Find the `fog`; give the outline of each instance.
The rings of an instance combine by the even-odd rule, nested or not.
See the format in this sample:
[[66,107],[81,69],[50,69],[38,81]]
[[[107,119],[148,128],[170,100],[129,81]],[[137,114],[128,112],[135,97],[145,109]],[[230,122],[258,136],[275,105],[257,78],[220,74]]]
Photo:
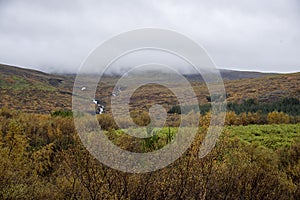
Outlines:
[[[300,67],[300,27],[299,23],[300,3],[296,0],[271,0],[261,1],[257,0],[247,1],[232,0],[226,1],[198,1],[194,0],[188,1],[142,1],[138,0],[126,1],[117,0],[108,1],[67,0],[63,1],[56,0],[46,1],[30,0],[24,1],[18,0],[0,1],[0,42],[1,46],[0,53],[0,63],[3,63],[50,72],[59,72],[76,73],[82,63],[93,49],[109,38],[122,32],[145,27],[155,27],[173,30],[186,35],[204,47],[219,68],[258,71],[285,72],[299,71]],[[127,58],[127,62],[114,67],[114,72],[121,72],[125,65],[131,66],[131,60]],[[179,61],[173,64],[179,66],[183,63]]]

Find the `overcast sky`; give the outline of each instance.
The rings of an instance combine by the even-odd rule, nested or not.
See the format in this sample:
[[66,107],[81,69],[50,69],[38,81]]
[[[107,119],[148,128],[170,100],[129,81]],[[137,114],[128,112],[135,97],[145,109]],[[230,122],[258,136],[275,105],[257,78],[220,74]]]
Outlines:
[[91,50],[108,38],[121,32],[144,27],[154,27],[175,30],[188,36],[203,46],[215,62],[218,68],[248,70],[282,72],[300,71],[300,1],[296,0],[229,0],[225,1],[215,0],[204,1],[194,0],[185,1],[165,0],[158,1],[140,0],[108,0],[104,1],[72,0],[49,0],[45,1],[33,0],[0,0],[0,63],[4,63],[36,69],[49,72],[76,72]]

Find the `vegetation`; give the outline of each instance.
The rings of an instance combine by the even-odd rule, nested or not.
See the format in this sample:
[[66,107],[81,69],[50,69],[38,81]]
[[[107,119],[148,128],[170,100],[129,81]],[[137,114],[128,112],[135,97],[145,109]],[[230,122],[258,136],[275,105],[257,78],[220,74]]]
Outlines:
[[[259,112],[262,114],[267,114],[274,111],[283,112],[290,115],[294,116],[299,115],[300,111],[300,103],[299,99],[291,97],[287,97],[277,101],[275,101],[270,103],[266,102],[260,103],[258,102],[254,99],[246,99],[241,103],[236,103],[228,102],[227,105],[227,110],[235,112],[236,114],[247,113],[255,113]],[[211,107],[210,104],[206,104],[202,105],[199,105],[199,109],[201,114],[205,114],[210,111]],[[168,113],[174,113],[181,114],[181,109],[179,105],[173,105],[175,106],[171,107]],[[185,106],[184,109],[188,112],[195,109],[196,106]]]
[[230,126],[225,129],[230,132],[232,137],[237,136],[241,141],[257,145],[258,146],[262,146],[271,149],[275,151],[279,149],[287,147],[288,148],[296,141],[300,141],[300,124],[273,124],[271,125],[259,125],[237,126]]
[[72,117],[73,116],[73,112],[68,110],[58,110],[53,112],[52,111],[51,116],[57,116],[68,117]]
[[276,101],[269,103],[259,103],[254,99],[248,99],[244,100],[242,104],[232,103],[228,103],[228,109],[229,111],[233,111],[238,114],[245,112],[250,112],[254,113],[256,112],[260,112],[263,114],[267,114],[274,111],[283,112],[292,116],[299,115],[300,111],[300,103],[299,99],[295,98],[286,97],[278,101]]
[[[201,159],[198,158],[198,150],[206,130],[205,126],[199,130],[197,137],[187,152],[179,159],[166,168],[157,171],[144,174],[130,174],[114,170],[100,163],[91,156],[82,145],[75,132],[72,117],[61,115],[26,114],[2,108],[0,112],[0,136],[0,199],[7,199],[221,199],[298,199],[300,192],[300,145],[299,141],[300,133],[300,124],[281,124],[238,126],[228,126],[213,151],[207,156]],[[158,149],[170,142],[176,133],[176,128],[167,127],[160,130],[152,129],[147,131],[157,131],[156,136],[145,139],[138,140],[127,135],[121,130],[116,130],[113,124],[108,123],[106,133],[110,140],[122,148],[136,152],[146,152]],[[206,123],[210,120],[202,120],[201,123]],[[103,121],[110,120],[102,117]]]
[[[72,75],[62,75],[48,74],[33,70],[19,68],[0,64],[0,93],[1,97],[0,102],[0,107],[6,106],[12,109],[33,113],[45,113],[49,114],[57,110],[71,110],[72,106],[72,93],[75,77]],[[257,112],[240,107],[246,99],[252,99],[261,106],[260,110],[264,109],[266,104],[270,106],[265,112],[267,113],[275,110],[284,112],[290,115],[299,112],[299,104],[297,110],[291,108],[283,110],[280,106],[276,105],[278,101],[288,97],[299,100],[300,96],[299,81],[300,73],[277,75],[267,74],[247,73],[243,76],[244,72],[227,72],[226,77],[231,80],[224,80],[228,105],[232,104],[232,109],[238,114],[244,112]],[[135,91],[130,100],[130,105],[134,108],[140,111],[147,111],[148,108],[157,103],[163,105],[167,110],[171,109],[172,105],[177,105],[178,103],[175,95],[169,90],[156,84],[148,85],[149,86],[139,88]],[[107,112],[110,112],[110,99],[114,86],[119,77],[104,77],[99,84],[95,98],[99,99],[105,103]],[[205,83],[192,76],[187,77],[198,96],[198,101],[203,106],[199,109],[204,115],[210,108],[209,104],[210,98]],[[185,88],[179,85],[178,91],[184,92]],[[254,77],[252,78],[239,79],[240,77]],[[87,83],[92,78],[87,76]]]
[[[150,152],[159,149],[172,142],[181,123],[180,116],[186,115],[188,123],[194,122],[199,123],[199,130],[190,148],[175,162],[158,171],[141,174],[131,174],[114,170],[97,161],[82,144],[75,130],[71,102],[74,77],[53,75],[35,71],[0,65],[0,199],[197,199],[300,199],[300,146],[299,73],[285,75],[267,76],[247,74],[248,79],[225,81],[228,105],[224,131],[213,150],[201,160],[198,156],[198,151],[205,136],[211,119],[210,100],[205,84],[193,76],[187,77],[194,89],[201,104],[199,113],[193,112],[194,106],[186,107],[184,114],[178,105],[178,101],[172,92],[156,84],[136,89],[130,100],[130,115],[135,123],[145,127],[148,135],[155,133],[152,137],[143,139],[132,137],[125,133],[129,128],[129,119],[120,119],[117,125],[110,112],[110,99],[112,90],[116,81],[116,77],[104,77],[104,81],[97,87],[96,97],[106,103],[107,113],[96,116],[108,139],[121,148],[133,152]],[[159,129],[150,125],[149,108],[155,104],[159,104],[169,111],[164,128]],[[226,76],[230,79],[235,79],[231,72]],[[87,116],[81,115],[83,121]],[[177,88],[184,92],[185,88]],[[223,97],[214,96],[219,99]]]

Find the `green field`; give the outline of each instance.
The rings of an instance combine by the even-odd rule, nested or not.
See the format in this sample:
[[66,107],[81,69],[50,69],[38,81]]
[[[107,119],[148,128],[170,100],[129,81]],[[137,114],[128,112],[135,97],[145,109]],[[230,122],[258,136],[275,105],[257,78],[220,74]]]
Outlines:
[[272,150],[276,150],[282,147],[290,147],[293,142],[300,140],[300,124],[282,124],[260,125],[237,126],[231,126],[225,127],[231,137],[237,137],[243,142],[251,143],[255,145],[263,146]]
[[[300,141],[300,123],[296,124],[277,124],[259,125],[237,126],[228,126],[224,127],[223,132],[219,140],[223,140],[227,136],[230,140],[237,139],[243,144],[246,144],[263,147],[275,151],[284,148],[289,148],[294,143]],[[165,127],[161,129],[156,128],[149,130],[155,132],[155,135],[149,138],[143,140],[140,144],[149,147],[156,149],[161,148],[173,139],[179,128],[169,127]],[[114,135],[113,140],[119,142],[124,139],[125,131],[119,129],[106,134]],[[200,135],[205,135],[204,128],[200,127],[199,132]],[[141,131],[141,129],[137,129],[132,131],[134,132]]]

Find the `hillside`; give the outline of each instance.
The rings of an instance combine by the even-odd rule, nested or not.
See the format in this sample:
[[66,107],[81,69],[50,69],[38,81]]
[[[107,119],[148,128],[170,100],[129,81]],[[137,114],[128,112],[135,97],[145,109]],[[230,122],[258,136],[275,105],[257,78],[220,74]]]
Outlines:
[[6,107],[24,111],[29,112],[48,113],[58,108],[63,108],[70,109],[72,92],[73,78],[59,75],[48,74],[46,73],[34,70],[5,65],[0,65],[0,85],[1,93],[0,107],[6,106]]
[[[250,71],[238,71],[222,69],[219,69],[221,75],[224,80],[236,80],[250,78],[255,78],[267,76],[280,75],[277,73],[266,73]],[[195,75],[191,74],[193,75],[186,75],[186,78],[193,81],[203,81],[202,77],[199,75]]]
[[[44,73],[39,71],[21,68],[5,65],[0,65],[0,84],[1,92],[0,107],[7,107],[28,112],[49,113],[55,110],[71,110],[71,105],[72,92],[75,75],[58,75]],[[291,97],[300,98],[300,73],[286,74],[273,74],[254,72],[244,72],[225,70],[221,70],[229,102],[235,102],[239,103],[246,99],[252,98],[260,102],[272,102],[285,97]],[[155,103],[165,104],[168,108],[176,103],[176,99],[172,98],[172,94],[164,88],[155,85],[137,89],[131,99],[131,105],[135,106],[139,109],[144,109]],[[96,97],[106,103],[108,111],[112,89],[118,77],[105,77],[102,81],[97,91]],[[198,96],[199,102],[203,104],[207,103],[208,92],[206,86],[198,77],[200,76],[190,75],[187,76]],[[182,88],[183,92],[186,89]]]
[[39,86],[44,87],[40,89],[50,90],[53,90],[58,87],[62,85],[66,80],[66,77],[62,76],[49,74],[35,70],[16,67],[12,66],[4,65],[0,65],[0,72],[1,80],[0,78],[1,83],[0,87],[3,88],[17,89],[22,88],[26,89],[27,88],[39,88],[36,86]]

